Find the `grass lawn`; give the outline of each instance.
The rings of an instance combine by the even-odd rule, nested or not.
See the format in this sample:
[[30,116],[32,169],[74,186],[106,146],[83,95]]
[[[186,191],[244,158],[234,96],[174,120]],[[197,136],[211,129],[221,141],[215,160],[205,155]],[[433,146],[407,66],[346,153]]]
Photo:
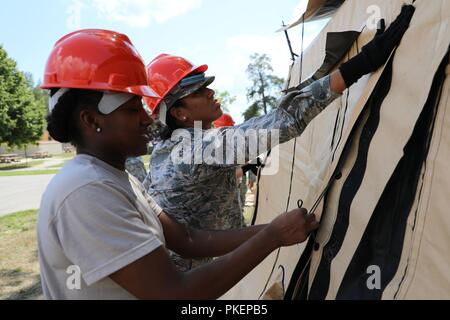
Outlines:
[[252,221],[253,215],[255,208],[256,207],[252,206],[250,207],[244,207],[244,214],[243,212],[245,223],[248,225],[250,225]]
[[150,157],[152,156],[148,155],[144,155],[146,156],[142,156],[142,159],[144,164],[148,174],[149,171],[150,159]]
[[47,170],[25,171],[21,171],[17,172],[18,171],[10,172],[1,172],[0,170],[0,177],[22,176],[39,175],[51,175],[56,174],[60,171],[57,169],[49,169]]
[[33,161],[29,160],[27,165],[23,163],[17,164],[0,164],[0,172],[3,171],[20,169],[27,168],[31,168],[42,164],[46,161],[45,160],[41,160]]
[[9,215],[4,217],[0,217],[0,300],[15,300],[42,299],[37,251],[36,232],[37,210],[30,210]]
[[64,153],[56,156],[54,156],[58,158],[69,159],[67,160],[73,159],[76,155],[75,151],[70,153]]
[[142,159],[144,163],[145,164],[147,165],[149,163],[150,159],[150,155],[144,155],[146,156],[142,156]]
[[47,167],[47,169],[60,169],[65,166],[66,163],[72,160],[73,159],[70,159],[66,160],[59,164]]

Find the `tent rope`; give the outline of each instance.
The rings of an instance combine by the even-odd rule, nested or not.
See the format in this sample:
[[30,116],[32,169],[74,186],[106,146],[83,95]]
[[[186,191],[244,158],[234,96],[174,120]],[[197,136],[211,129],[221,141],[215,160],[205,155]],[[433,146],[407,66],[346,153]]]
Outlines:
[[[288,197],[285,212],[287,213],[289,209],[291,198],[292,189],[294,173],[295,163],[295,159],[297,142],[297,138],[294,138],[294,145],[292,162],[290,182]],[[305,21],[305,16],[303,13],[302,20],[302,26],[301,43],[300,66],[300,78],[299,83],[302,84],[303,61],[304,51],[304,43]],[[276,257],[270,274],[262,291],[259,297],[260,300],[266,291],[271,278],[272,278],[274,272],[280,255],[281,249],[280,247],[277,251]],[[283,288],[285,285],[283,282]]]

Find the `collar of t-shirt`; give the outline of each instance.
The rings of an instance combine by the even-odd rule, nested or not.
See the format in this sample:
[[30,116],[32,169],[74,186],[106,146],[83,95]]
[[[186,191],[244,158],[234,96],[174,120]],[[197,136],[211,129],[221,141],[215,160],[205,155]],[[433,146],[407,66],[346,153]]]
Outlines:
[[87,161],[99,166],[117,176],[123,179],[128,180],[129,178],[128,174],[126,171],[122,171],[97,158],[93,156],[84,154],[80,154],[79,156],[78,154],[74,160],[78,162],[82,162]]

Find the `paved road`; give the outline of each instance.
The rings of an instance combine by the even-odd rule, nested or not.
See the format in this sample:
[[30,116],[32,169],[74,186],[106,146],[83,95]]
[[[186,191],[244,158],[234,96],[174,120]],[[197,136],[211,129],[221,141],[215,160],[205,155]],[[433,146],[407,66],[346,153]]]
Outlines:
[[35,176],[0,177],[0,217],[12,213],[32,209],[38,209],[40,204],[40,199],[48,184],[53,177],[53,175],[39,175]]

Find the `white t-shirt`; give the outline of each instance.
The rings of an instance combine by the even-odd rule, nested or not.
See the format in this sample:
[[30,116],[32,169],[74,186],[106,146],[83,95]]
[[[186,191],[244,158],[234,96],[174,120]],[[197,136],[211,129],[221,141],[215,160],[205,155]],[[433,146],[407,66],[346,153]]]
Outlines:
[[120,171],[96,158],[85,155],[79,155],[65,166],[59,174],[51,181],[42,198],[38,221],[38,246],[42,285],[45,298],[60,300],[72,299],[79,300],[103,300],[136,299],[132,295],[114,282],[109,276],[152,252],[165,244],[163,229],[158,217],[162,210],[148,195],[139,181],[125,172]]

